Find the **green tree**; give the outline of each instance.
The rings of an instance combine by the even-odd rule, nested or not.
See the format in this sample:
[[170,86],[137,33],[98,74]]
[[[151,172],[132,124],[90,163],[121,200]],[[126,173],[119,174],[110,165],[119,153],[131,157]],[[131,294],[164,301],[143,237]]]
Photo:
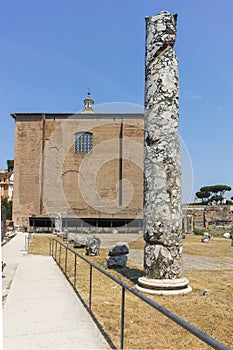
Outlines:
[[213,195],[209,200],[209,202],[217,202],[215,203],[221,202],[222,204],[223,197],[220,195]]
[[6,219],[8,220],[12,220],[12,201],[11,201],[6,198],[2,198],[1,201],[1,205],[5,207],[6,209]]
[[7,160],[7,164],[8,172],[12,172],[14,169],[14,160]]
[[211,194],[209,191],[201,191],[201,190],[196,193],[197,198],[201,199],[203,201],[201,202],[207,201]]
[[214,185],[201,187],[199,191],[196,194],[197,197],[202,199],[202,202],[205,202],[206,204],[210,202],[219,202],[219,200],[222,204],[223,198],[223,197],[226,191],[231,191],[231,187],[227,185],[217,184],[219,185]]

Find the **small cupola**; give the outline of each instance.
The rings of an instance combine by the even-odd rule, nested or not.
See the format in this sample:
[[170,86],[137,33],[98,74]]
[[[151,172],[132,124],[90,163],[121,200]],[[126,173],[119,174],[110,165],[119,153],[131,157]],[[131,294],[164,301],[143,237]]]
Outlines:
[[92,99],[90,95],[90,91],[88,91],[87,98],[84,99],[84,107],[82,113],[94,113],[94,100]]

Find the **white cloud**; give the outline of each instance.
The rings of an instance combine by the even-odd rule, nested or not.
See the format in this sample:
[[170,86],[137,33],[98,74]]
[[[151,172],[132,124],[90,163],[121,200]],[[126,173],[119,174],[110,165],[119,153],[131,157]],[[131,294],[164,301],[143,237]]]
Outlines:
[[192,92],[194,91],[187,90],[189,91],[184,91],[182,95],[181,93],[181,98],[185,100],[200,101],[204,99],[203,96],[199,95],[199,94]]
[[193,94],[192,97],[194,100],[203,100],[203,97],[202,96]]

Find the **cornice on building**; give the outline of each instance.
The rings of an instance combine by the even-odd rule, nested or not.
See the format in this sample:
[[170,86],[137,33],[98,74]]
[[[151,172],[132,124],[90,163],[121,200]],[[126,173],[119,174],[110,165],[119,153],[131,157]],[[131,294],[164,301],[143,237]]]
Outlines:
[[144,119],[144,114],[142,113],[91,113],[38,113],[28,112],[26,113],[11,113],[11,117],[18,121],[36,121],[41,120],[44,118],[47,120],[59,120],[70,119],[85,120],[92,119],[90,120],[113,119]]

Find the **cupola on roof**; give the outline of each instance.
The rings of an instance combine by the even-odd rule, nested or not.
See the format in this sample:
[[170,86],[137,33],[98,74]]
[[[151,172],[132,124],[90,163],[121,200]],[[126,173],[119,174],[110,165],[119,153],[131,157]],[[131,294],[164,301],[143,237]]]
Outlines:
[[94,100],[91,98],[90,91],[88,91],[87,98],[84,99],[84,107],[82,113],[92,113],[96,112],[94,110]]

